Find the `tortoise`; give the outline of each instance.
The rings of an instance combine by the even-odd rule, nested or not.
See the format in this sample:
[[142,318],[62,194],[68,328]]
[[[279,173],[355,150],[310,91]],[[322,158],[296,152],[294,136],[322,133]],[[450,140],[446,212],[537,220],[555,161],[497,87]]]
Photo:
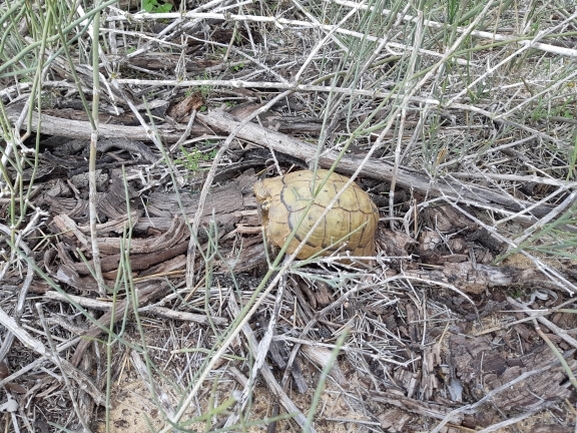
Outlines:
[[[291,232],[296,227],[295,235],[287,247],[287,253],[292,254],[320,217],[325,209],[348,181],[347,177],[325,170],[320,169],[315,172],[308,170],[297,171],[279,177],[265,179],[255,183],[254,191],[261,210],[262,221],[267,239],[275,245],[282,248]],[[329,255],[337,251],[346,251],[353,256],[368,256],[374,254],[374,239],[379,217],[378,209],[367,193],[353,182],[344,191],[336,202],[322,219],[297,255],[297,259],[306,259],[316,254]],[[314,191],[318,191],[315,197]]]

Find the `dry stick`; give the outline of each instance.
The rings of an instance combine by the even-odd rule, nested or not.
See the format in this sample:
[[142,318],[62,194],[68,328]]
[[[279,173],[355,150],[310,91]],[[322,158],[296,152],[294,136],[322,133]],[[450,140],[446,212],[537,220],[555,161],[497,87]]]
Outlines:
[[[278,383],[272,373],[269,365],[265,360],[260,371],[270,389],[277,397],[288,413],[295,414],[294,420],[303,428],[307,421],[304,415],[293,402]],[[242,331],[245,335],[248,341],[252,354],[257,351],[258,344],[253,332],[249,325],[245,322],[242,326]],[[229,298],[228,306],[234,316],[238,316],[240,313],[240,309],[232,292]],[[308,430],[313,433],[316,431],[312,427]]]
[[[204,85],[231,87],[261,87],[275,89],[290,89],[294,91],[315,92],[330,92],[345,93],[352,96],[366,96],[372,98],[389,98],[395,100],[401,99],[400,95],[379,91],[315,85],[288,84],[281,82],[250,82],[239,80],[189,80],[185,81],[171,80],[139,80],[113,79],[116,84],[129,84],[155,86],[162,85],[180,87],[196,87]],[[42,132],[50,135],[64,135],[68,137],[90,139],[90,122],[67,119],[48,115],[32,113],[31,126],[33,131],[38,130],[38,120],[42,120]],[[109,125],[103,124],[99,126],[99,137],[116,138],[120,135],[124,138],[136,140],[155,140],[150,135],[150,129],[141,118],[140,114],[136,112],[142,126]],[[561,140],[529,127],[509,120],[499,119],[498,121],[525,131],[530,134],[560,146],[566,145]],[[182,131],[176,131],[172,125],[163,125],[156,126],[154,133],[166,141],[173,143],[178,141],[182,136]],[[468,111],[493,119],[495,114],[475,106],[460,103],[456,103],[450,106],[442,105],[446,109],[452,109]],[[6,109],[9,119],[13,122],[21,122],[22,106],[17,104]],[[442,103],[438,99],[415,96],[410,96],[409,101],[417,103],[439,107]],[[193,127],[193,133],[200,135],[207,132],[205,128],[197,128]],[[494,149],[504,148],[520,144],[520,140]],[[440,166],[446,166],[449,162]]]
[[[470,32],[471,35],[479,38],[488,39],[492,41],[503,41],[520,44],[521,45],[531,45],[532,48],[554,53],[573,57],[577,57],[577,50],[541,43],[536,43],[532,41],[502,35],[492,32],[474,30]],[[447,27],[447,23],[436,22],[429,20],[425,20],[424,25],[432,28],[443,29]],[[332,0],[332,2],[349,7],[356,7],[357,3],[346,0]],[[418,22],[419,18],[409,15],[405,15],[401,17],[401,19],[408,22]],[[461,27],[457,27],[456,32],[461,33],[468,32],[468,28]],[[397,12],[385,9],[381,11],[383,15],[386,15]],[[374,7],[370,5],[370,10],[374,10]],[[363,10],[367,8],[367,6],[362,6]]]
[[[184,321],[188,321],[201,324],[206,324],[212,322],[218,325],[224,325],[228,324],[228,320],[222,317],[214,316],[209,317],[205,314],[198,314],[180,311],[176,311],[172,309],[155,305],[148,305],[137,309],[138,313],[158,315],[167,318]],[[48,291],[43,295],[43,299],[51,301],[66,302],[72,301],[84,307],[105,311],[109,311],[113,306],[111,302],[98,300],[74,295],[64,295],[55,291]]]
[[[375,354],[365,350],[344,346],[339,348],[338,348],[341,352],[345,352],[355,354],[360,356],[378,361],[383,361],[400,367],[407,368],[412,364],[420,359],[420,357],[403,362],[396,361],[395,359],[381,355]],[[288,343],[297,344],[303,346],[307,346],[313,349],[318,348],[326,349],[331,352],[337,349],[337,345],[333,344],[325,343],[303,339],[304,338],[291,337],[283,335],[273,337],[273,341],[290,342]],[[320,320],[313,319],[311,322],[307,323],[307,330],[310,330]]]
[[[404,99],[404,96],[398,95],[392,92],[369,89],[357,89],[346,87],[342,87],[327,85],[303,84],[291,82],[287,83],[283,81],[249,81],[237,79],[221,80],[209,79],[195,80],[155,79],[115,79],[120,84],[127,84],[135,86],[142,86],[159,87],[163,86],[182,87],[195,87],[208,86],[234,88],[248,88],[255,87],[269,89],[276,91],[284,89],[293,91],[312,92],[342,93],[352,96],[364,96],[374,99],[383,99],[390,98],[396,100]],[[486,115],[487,111],[475,106],[459,103],[449,107],[444,104],[439,100],[434,98],[427,98],[413,95],[410,99],[411,102],[420,103],[425,103],[446,108],[456,108]],[[121,126],[119,125],[112,125],[115,127]],[[14,115],[12,114],[9,109],[9,114]]]
[[559,216],[564,213],[574,205],[577,200],[577,190],[575,190],[561,203],[552,211],[549,214],[542,218],[533,225],[525,230],[523,234],[512,241],[516,244],[519,245],[533,235],[534,232],[543,229],[546,225],[550,223]]
[[[394,164],[392,172],[392,177],[390,182],[389,195],[389,214],[390,222],[389,222],[391,230],[395,229],[394,209],[396,180],[401,160],[401,155],[403,135],[407,111],[406,105],[404,103],[401,108],[400,119],[400,123],[397,141],[394,154]],[[417,50],[413,51],[408,67],[407,78],[404,84],[404,88],[407,90],[410,84],[410,80],[413,76],[417,58]],[[419,19],[417,22],[415,33],[415,38],[416,43],[421,44],[423,35],[422,30],[422,21],[423,15],[421,11],[419,11]]]
[[[10,411],[10,415],[12,420],[12,424],[14,428],[14,433],[20,433],[20,427],[19,429],[18,419],[16,415],[16,411]],[[11,395],[7,391],[7,395],[8,399],[15,400]],[[27,421],[28,424],[28,422],[27,418],[23,418]],[[7,423],[6,426],[8,425]]]
[[100,391],[85,374],[77,370],[72,364],[47,350],[45,346],[39,341],[33,338],[29,333],[16,323],[14,319],[6,314],[4,310],[0,309],[0,323],[13,333],[24,346],[44,357],[45,357],[56,365],[61,367],[63,372],[72,377],[81,389],[91,395],[96,403],[104,406],[106,402],[105,398]]
[[[453,167],[462,163],[464,167],[468,166],[470,162],[478,161],[480,157],[484,156],[490,152],[500,152],[515,147],[523,145],[535,140],[535,136],[531,135],[513,141],[509,141],[501,145],[488,147],[475,152],[471,152],[465,155],[456,155],[452,158],[444,161],[436,166],[440,169],[447,167]],[[458,177],[467,178],[468,172],[461,172],[459,177],[454,171],[453,176]],[[489,111],[481,114],[484,115],[490,115]],[[474,172],[470,177],[475,177]],[[538,179],[538,176],[530,175]],[[535,180],[533,181],[537,182],[539,181]]]
[[[249,347],[254,358],[254,362],[251,369],[251,373],[238,402],[240,406],[240,410],[233,413],[225,423],[225,427],[231,426],[237,422],[240,413],[244,412],[255,383],[257,379],[259,371],[265,366],[267,356],[272,340],[280,309],[282,305],[283,301],[284,284],[281,284],[275,300],[275,304],[265,333],[260,342],[256,345],[252,344],[257,342],[252,333],[252,342],[249,338],[245,331],[245,335],[249,341]],[[247,328],[250,329],[249,325],[245,325],[243,331]],[[233,313],[234,317],[240,313]],[[235,303],[235,309],[239,308]],[[231,292],[231,299],[234,296]]]
[[[456,179],[477,179],[489,181],[494,181],[521,182],[547,185],[562,188],[566,191],[571,191],[577,189],[577,182],[573,181],[561,181],[555,178],[547,176],[538,176],[534,174],[529,175],[507,174],[484,172],[470,173],[472,172],[452,172],[451,176]],[[448,164],[439,165],[438,167],[452,165],[457,161],[453,160]],[[528,137],[522,140],[527,141],[533,139],[533,137]],[[493,151],[498,152],[499,148],[489,148]],[[478,153],[475,153],[476,156],[482,156]],[[512,143],[515,145],[518,143]]]
[[[285,86],[289,84],[289,81],[283,77],[281,73],[277,72],[266,64],[253,57],[242,50],[233,47],[229,44],[218,43],[211,39],[205,39],[198,37],[191,38],[196,41],[201,43],[208,44],[214,47],[221,47],[232,51],[239,56],[244,58],[252,63],[257,67],[261,68],[263,72],[273,76],[285,85]],[[228,62],[229,66],[236,64],[240,65],[244,62],[232,63]],[[206,68],[209,70],[212,68]]]
[[566,342],[573,347],[577,349],[577,340],[569,335],[568,335],[566,331],[551,322],[543,316],[542,317],[542,312],[534,311],[528,306],[509,297],[507,297],[507,302],[513,306],[518,310],[522,311],[528,316],[537,320]]
[[[328,32],[337,33],[355,38],[367,40],[371,42],[382,42],[382,38],[351,30],[339,28],[337,24],[321,24],[311,23],[307,21],[291,20],[283,18],[264,16],[210,13],[193,13],[189,12],[185,14],[166,13],[164,14],[130,14],[123,11],[118,11],[125,16],[121,16],[117,15],[113,17],[109,17],[107,21],[147,21],[151,19],[162,19],[162,17],[173,20],[182,18],[195,19],[202,19],[239,22],[238,21],[246,22],[273,23],[278,27],[285,29],[281,24],[291,25],[299,29],[305,28],[318,29]],[[391,51],[394,49],[405,51],[412,51],[416,49],[410,45],[403,44],[396,42],[387,42],[387,48]],[[443,54],[433,50],[420,49],[417,54],[435,57],[443,57]],[[469,61],[465,59],[455,59],[459,65],[468,65]],[[360,6],[356,2],[355,7]]]
[[[573,299],[568,299],[568,300],[559,305],[552,308],[533,310],[537,313],[535,316],[527,317],[503,324],[501,326],[492,328],[487,328],[486,330],[475,333],[474,336],[479,336],[496,330],[509,329],[518,324],[525,323],[533,320],[538,316],[548,316],[557,312],[564,310],[566,306],[574,303],[576,301]],[[534,302],[536,297],[535,291],[531,296],[529,302],[525,305],[529,306]],[[527,311],[527,308],[523,308],[523,309],[519,311],[516,310],[506,311],[510,313],[523,312],[523,313]]]
[[[316,28],[320,28],[322,31],[322,24],[315,16],[310,13],[308,9],[303,6],[299,0],[292,0],[292,3],[295,4],[298,9],[302,14],[306,16],[315,27]],[[342,51],[348,54],[349,52],[349,48],[345,46],[345,44],[335,37],[331,37],[331,41],[337,45]],[[354,5],[357,6],[357,4]]]
[[183,133],[176,143],[171,146],[169,150],[170,154],[174,154],[175,150],[180,148],[186,140],[187,138],[191,136],[192,129],[196,121],[197,110],[193,109],[190,115],[185,129]]
[[100,296],[106,296],[108,289],[103,277],[100,260],[100,254],[97,239],[98,239],[96,227],[98,218],[96,206],[97,195],[96,168],[96,159],[98,136],[99,119],[98,115],[99,109],[100,83],[99,64],[99,42],[100,12],[97,12],[94,17],[91,49],[92,47],[93,89],[92,114],[88,112],[92,126],[89,150],[89,218],[94,277],[98,285],[98,289]]
[[96,206],[97,195],[96,178],[96,159],[98,135],[97,129],[92,132],[90,141],[89,164],[89,221],[93,266],[94,277],[98,285],[98,293],[103,297],[107,295],[107,287],[102,274],[101,261],[97,239],[98,241],[98,237],[96,227],[98,218]]
[[481,430],[475,431],[475,433],[489,433],[497,431],[507,426],[515,424],[535,414],[535,413],[541,409],[534,409],[536,410],[529,411],[512,418],[506,420],[492,425]]
[[47,325],[42,308],[42,303],[36,303],[35,306],[38,312],[39,318],[45,333],[51,353],[55,360],[57,367],[61,370],[65,385],[73,405],[74,410],[77,416],[79,421],[86,432],[91,432],[85,420],[81,413],[73,393],[73,388],[65,371],[62,366],[61,359],[58,355],[57,350]]
[[[496,227],[501,226],[510,221],[518,218],[523,217],[523,214],[528,213],[542,204],[553,203],[558,201],[558,196],[571,190],[568,185],[560,185],[556,190],[532,204],[528,207],[522,212],[518,212],[505,217],[500,219],[495,223]],[[551,209],[551,211],[543,216],[538,220],[533,223],[533,226],[538,225],[541,221],[545,219],[549,219],[557,214],[560,206],[558,206]],[[450,174],[451,178],[454,176]],[[565,204],[566,200],[562,203]],[[522,182],[528,182],[528,180]]]
[[[27,272],[24,282],[20,290],[16,307],[13,315],[14,321],[19,321],[23,311],[25,299],[32,282],[34,275],[34,269],[31,261],[28,261]],[[14,333],[7,333],[0,349],[0,362],[8,355],[14,340]],[[31,252],[25,243],[22,242],[20,234],[16,239],[15,248],[21,248],[26,256],[31,257]],[[10,229],[4,225],[0,223],[0,231],[5,233],[9,238],[11,234]],[[0,282],[3,279],[4,273],[0,274]],[[15,249],[12,249],[12,254],[16,253]],[[4,269],[7,271],[8,267],[7,263]],[[32,219],[34,222],[38,214]]]
[[[3,167],[6,167],[11,153],[14,148],[14,144],[18,143],[19,147],[25,151],[31,153],[32,151],[24,146],[23,141],[31,134],[31,130],[34,130],[34,125],[38,123],[33,117],[33,113],[30,117],[30,109],[31,97],[28,97],[21,110],[13,110],[7,109],[6,112],[9,118],[14,124],[13,133],[14,131],[14,140],[6,140],[6,147],[0,160]],[[27,117],[28,119],[26,133],[22,136],[18,136],[18,132],[22,130],[22,126]]]
[[[91,136],[91,124],[87,121],[74,120],[43,114],[32,113],[31,125],[32,131],[37,131],[40,121],[42,128],[42,133],[48,135],[57,135],[89,140]],[[120,137],[132,140],[151,140],[149,133],[150,129],[146,124],[141,121],[142,126],[130,126],[114,124],[103,124],[99,125],[99,138],[116,138]],[[157,131],[160,137],[168,142],[176,142],[182,135],[182,131],[176,131],[172,125],[160,125]],[[19,117],[22,110],[22,105],[16,105],[7,108],[8,119],[13,122],[18,122]],[[22,128],[15,126],[14,130],[19,130]],[[196,133],[202,134],[204,132],[194,131]]]
[[[170,32],[174,29],[182,28],[184,22],[179,11],[174,18],[167,21],[169,23],[166,28],[157,33],[156,38],[151,38],[153,40],[142,45],[135,51],[124,56],[127,60],[134,57],[137,57],[147,52],[156,44],[163,41],[162,37],[166,38],[170,36]],[[195,13],[217,5],[220,3],[226,2],[226,0],[213,0],[188,12],[191,13]],[[124,21],[126,12],[122,9],[114,8],[117,14],[118,15],[109,16],[106,21]],[[200,18],[196,21],[200,22]],[[216,8],[218,11],[220,8]],[[142,35],[138,36],[142,38]]]

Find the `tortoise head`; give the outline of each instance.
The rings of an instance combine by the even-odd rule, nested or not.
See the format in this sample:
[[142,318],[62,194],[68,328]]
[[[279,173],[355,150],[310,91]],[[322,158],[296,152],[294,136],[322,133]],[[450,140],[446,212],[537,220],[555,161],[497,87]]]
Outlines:
[[260,180],[254,184],[253,189],[257,202],[257,206],[259,214],[262,220],[262,224],[266,227],[268,219],[268,209],[269,209],[272,197],[270,191],[267,187],[265,181]]

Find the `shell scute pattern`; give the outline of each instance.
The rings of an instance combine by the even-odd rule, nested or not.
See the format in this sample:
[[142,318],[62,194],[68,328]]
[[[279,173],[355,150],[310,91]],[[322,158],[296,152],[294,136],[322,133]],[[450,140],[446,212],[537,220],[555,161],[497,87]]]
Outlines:
[[[261,206],[263,223],[267,238],[278,247],[282,247],[292,231],[296,227],[295,235],[288,247],[287,252],[291,254],[305,237],[333,199],[344,187],[348,178],[335,173],[329,174],[328,170],[317,170],[316,179],[313,171],[303,170],[275,178],[265,179],[256,183],[254,189],[257,200]],[[374,254],[374,238],[379,219],[378,210],[366,192],[353,182],[344,192],[315,229],[297,256],[301,260],[325,250],[322,255],[329,255],[338,249],[347,250],[354,256],[366,256]]]

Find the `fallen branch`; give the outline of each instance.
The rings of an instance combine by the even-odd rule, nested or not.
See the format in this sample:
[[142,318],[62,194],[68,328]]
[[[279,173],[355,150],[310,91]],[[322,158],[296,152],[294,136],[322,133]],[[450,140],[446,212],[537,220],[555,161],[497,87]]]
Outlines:
[[[451,180],[439,179],[433,179],[424,172],[400,167],[396,172],[396,183],[403,188],[412,189],[423,195],[442,197],[461,203],[489,209],[506,214],[513,212],[525,213],[537,218],[543,217],[551,211],[554,207],[544,204],[536,205],[527,201],[519,200],[487,188],[472,184],[465,184]],[[251,123],[246,125],[236,133],[236,137],[275,151],[285,153],[305,161],[313,161],[316,157],[317,149],[309,144],[293,137],[271,130],[263,128],[256,124]],[[215,110],[205,115],[198,114],[199,119],[212,127],[231,133],[241,123],[228,114],[222,111]],[[391,182],[394,174],[393,165],[383,161],[370,160],[364,166],[362,171],[363,175],[384,181]],[[356,171],[359,166],[361,159],[350,155],[344,155],[339,162],[339,171],[350,174]],[[326,150],[320,155],[319,162],[322,167],[329,167],[338,159],[339,155],[336,151]]]

